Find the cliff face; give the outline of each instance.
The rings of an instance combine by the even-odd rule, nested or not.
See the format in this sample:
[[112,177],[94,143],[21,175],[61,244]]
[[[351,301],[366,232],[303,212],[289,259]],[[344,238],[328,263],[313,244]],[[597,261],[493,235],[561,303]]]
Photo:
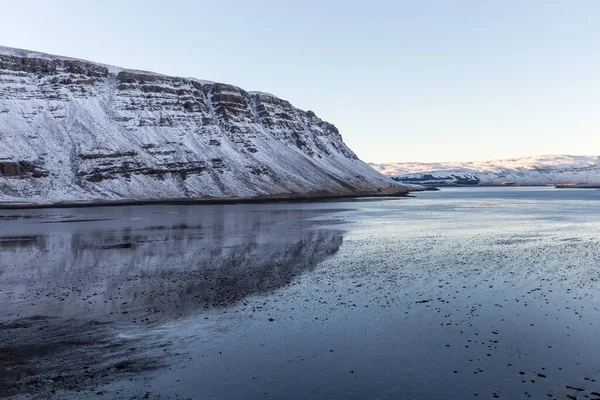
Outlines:
[[300,110],[283,100],[269,94],[245,91],[235,86],[124,69],[78,60],[0,47],[0,201],[49,203],[63,201],[120,200],[148,200],[152,199],[268,196],[343,195],[395,192],[405,192],[406,188],[389,180],[358,159],[344,143],[336,127],[318,118],[313,112]]
[[548,155],[513,159],[476,162],[430,163],[391,163],[371,164],[374,168],[400,182],[430,186],[491,186],[514,185],[533,186],[556,185],[579,186],[600,186],[600,157],[594,156]]

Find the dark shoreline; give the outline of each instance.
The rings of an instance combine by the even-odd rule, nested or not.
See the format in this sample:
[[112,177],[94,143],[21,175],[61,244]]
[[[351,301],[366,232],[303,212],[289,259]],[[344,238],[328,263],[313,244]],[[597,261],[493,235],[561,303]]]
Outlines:
[[238,204],[257,204],[280,203],[295,203],[349,199],[355,199],[364,197],[369,198],[377,198],[410,197],[409,191],[404,191],[400,192],[376,193],[370,192],[341,195],[327,195],[323,194],[313,195],[286,195],[243,197],[219,198],[183,198],[167,199],[145,200],[125,200],[103,201],[64,202],[50,203],[0,203],[0,210],[31,209],[64,208],[80,208],[103,207],[128,206],[169,205],[215,205]]
[[430,185],[426,185],[423,183],[418,184],[422,186],[428,191],[431,190],[438,190],[446,188],[494,188],[498,187],[505,188],[542,188],[544,187],[562,189],[600,189],[600,186],[588,185],[556,185],[556,184],[538,185],[473,185],[444,184]]

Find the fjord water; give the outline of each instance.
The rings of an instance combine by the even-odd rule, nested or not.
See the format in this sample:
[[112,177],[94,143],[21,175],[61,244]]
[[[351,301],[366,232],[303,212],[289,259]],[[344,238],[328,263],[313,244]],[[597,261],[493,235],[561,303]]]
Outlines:
[[600,235],[600,191],[586,189],[516,188],[461,188],[419,193],[410,198],[336,202],[214,206],[160,206],[0,211],[0,397],[79,398],[314,399],[560,398],[600,398]]

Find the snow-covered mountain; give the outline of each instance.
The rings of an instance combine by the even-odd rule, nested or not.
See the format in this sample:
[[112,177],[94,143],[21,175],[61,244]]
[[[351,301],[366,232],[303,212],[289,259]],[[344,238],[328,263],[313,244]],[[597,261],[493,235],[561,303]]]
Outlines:
[[391,180],[360,160],[344,143],[335,126],[318,118],[313,112],[299,110],[286,101],[266,93],[248,92],[231,85],[130,70],[84,61],[0,46],[0,203],[47,203],[81,201],[148,200],[188,198],[206,198],[336,196],[364,194],[404,193],[408,188]]
[[370,163],[374,168],[400,182],[430,186],[465,185],[478,185],[482,186],[511,185],[537,186],[548,185],[600,186],[600,156],[583,156],[548,155],[522,158],[477,162],[421,163]]

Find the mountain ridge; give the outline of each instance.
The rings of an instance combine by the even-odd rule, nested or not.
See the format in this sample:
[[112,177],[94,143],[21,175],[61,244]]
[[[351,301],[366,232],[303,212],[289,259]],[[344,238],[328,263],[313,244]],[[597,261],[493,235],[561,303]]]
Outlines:
[[319,118],[311,111],[304,111],[273,95],[257,91],[249,92],[236,86],[190,78],[174,77],[152,72],[128,69],[72,58],[0,46],[0,203],[52,204],[66,202],[146,201],[184,199],[219,199],[325,197],[377,194],[404,194],[410,189],[382,175],[360,160],[345,144],[335,126]]
[[567,186],[600,186],[600,156],[546,155],[473,162],[451,162],[429,163],[409,162],[387,163],[370,163],[374,168],[400,182],[431,186],[452,186],[456,185],[483,186],[517,185],[530,186],[562,185]]

